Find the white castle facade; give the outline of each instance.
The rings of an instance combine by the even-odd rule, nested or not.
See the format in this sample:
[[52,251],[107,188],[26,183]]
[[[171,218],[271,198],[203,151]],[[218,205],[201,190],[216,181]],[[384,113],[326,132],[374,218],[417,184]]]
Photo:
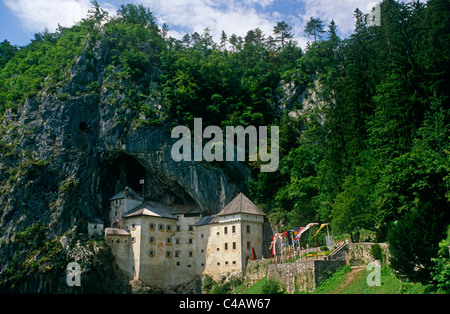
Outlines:
[[140,281],[150,286],[158,287],[163,289],[192,282],[200,275],[209,275],[216,280],[223,274],[235,272],[244,272],[248,259],[260,259],[263,254],[263,227],[265,215],[257,206],[241,193],[234,198],[224,209],[214,216],[205,216],[199,207],[191,205],[166,205],[154,202],[147,202],[130,188],[126,188],[110,199],[110,209],[111,227],[105,229],[105,241],[111,248],[118,266],[132,278]]

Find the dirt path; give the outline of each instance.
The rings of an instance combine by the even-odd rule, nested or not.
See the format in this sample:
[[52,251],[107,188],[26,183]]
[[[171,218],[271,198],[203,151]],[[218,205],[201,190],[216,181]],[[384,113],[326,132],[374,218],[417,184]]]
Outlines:
[[332,293],[338,294],[349,284],[362,272],[364,271],[365,267],[359,267],[357,268],[353,268],[352,270],[347,276],[343,284],[337,289]]

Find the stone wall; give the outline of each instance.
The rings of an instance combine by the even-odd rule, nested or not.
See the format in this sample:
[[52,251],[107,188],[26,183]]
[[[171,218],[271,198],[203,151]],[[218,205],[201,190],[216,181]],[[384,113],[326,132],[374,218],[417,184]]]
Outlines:
[[273,264],[272,263],[272,259],[263,259],[259,260],[249,260],[247,266],[245,274],[246,278],[248,278],[250,282],[258,281],[260,280],[267,275],[269,265]]
[[345,265],[345,260],[315,260],[313,261],[296,261],[295,263],[281,264],[273,264],[268,266],[267,279],[274,279],[281,283],[281,284],[289,294],[295,291],[302,291],[311,292],[315,290],[318,285],[328,277],[329,273],[333,273]]
[[364,242],[362,243],[350,243],[348,246],[347,253],[350,260],[361,260],[365,263],[369,263],[374,261],[371,252],[372,246],[376,244],[380,245],[383,253],[383,263],[389,263],[390,254],[389,251],[389,247],[387,243],[372,243]]
[[[294,263],[274,264],[272,259],[262,260],[250,261],[246,270],[246,277],[252,281],[256,281],[261,279],[266,275],[268,280],[273,279],[277,280],[288,293],[292,293],[296,291],[305,292],[311,292],[315,290],[319,284],[329,277],[330,273],[334,273],[340,268],[346,265],[348,261],[355,261],[362,260],[365,264],[374,261],[371,252],[371,247],[377,243],[350,243],[346,245],[339,246],[333,253],[321,260],[298,260]],[[383,262],[387,262],[389,258],[389,246],[383,243],[379,243],[383,252]]]

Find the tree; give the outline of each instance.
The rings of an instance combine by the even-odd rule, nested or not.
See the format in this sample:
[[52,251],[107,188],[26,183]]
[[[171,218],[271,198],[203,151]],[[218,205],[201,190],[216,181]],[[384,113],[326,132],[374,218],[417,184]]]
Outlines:
[[141,24],[145,26],[150,26],[157,27],[155,19],[152,12],[147,8],[142,5],[137,6],[132,4],[127,4],[125,5],[121,5],[119,10],[117,11],[118,15],[124,19],[127,22],[131,24]]
[[102,22],[106,20],[108,18],[109,14],[106,10],[103,10],[97,0],[91,0],[91,2],[92,8],[88,10],[88,12],[93,20],[97,26],[100,26]]
[[238,36],[236,34],[232,34],[229,40],[230,45],[231,44],[233,51],[234,52],[236,51],[238,43]]
[[321,38],[322,34],[326,32],[323,30],[324,26],[322,20],[319,18],[315,18],[311,17],[309,21],[307,23],[304,30],[306,35],[309,37],[313,37],[315,42],[316,41]]
[[222,30],[220,41],[220,46],[219,44],[220,49],[225,50],[226,50],[226,46],[228,39],[227,34]]
[[337,34],[337,26],[334,21],[333,19],[330,23],[330,24],[328,27],[328,40],[333,43],[337,45],[339,38]]
[[436,257],[439,249],[439,242],[446,237],[447,228],[450,221],[450,210],[449,201],[446,195],[448,188],[444,178],[449,175],[450,167],[449,153],[450,145],[448,140],[449,136],[448,113],[443,110],[440,100],[435,98],[415,141],[413,148],[408,152],[394,159],[386,168],[377,187],[379,196],[377,205],[380,209],[378,215],[381,219],[380,223],[389,226],[388,239],[392,256],[391,265],[402,276],[416,282],[429,283],[431,279],[430,271],[433,265],[432,258]]
[[9,60],[16,54],[18,50],[16,46],[11,45],[9,41],[8,40],[4,40],[0,45],[0,69],[4,67]]
[[293,37],[292,31],[292,27],[285,22],[283,20],[282,22],[278,22],[276,26],[273,28],[273,32],[277,41],[281,43],[281,47],[284,47],[287,40],[291,40]]

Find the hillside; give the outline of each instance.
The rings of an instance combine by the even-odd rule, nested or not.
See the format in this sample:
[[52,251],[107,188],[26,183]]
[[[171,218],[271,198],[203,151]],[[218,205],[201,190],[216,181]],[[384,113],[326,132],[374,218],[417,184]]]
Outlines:
[[[450,219],[450,142],[449,138],[450,80],[450,4],[448,0],[402,3],[392,0],[381,2],[381,26],[370,26],[361,10],[355,9],[355,30],[348,38],[340,38],[334,20],[308,25],[311,41],[304,50],[293,41],[292,27],[283,22],[274,25],[273,34],[265,34],[259,29],[249,30],[244,38],[225,33],[220,43],[214,42],[208,29],[176,39],[168,36],[167,28],[157,25],[153,12],[143,6],[123,5],[113,18],[94,1],[89,16],[70,28],[60,27],[56,32],[42,31],[25,47],[14,47],[5,39],[0,45],[0,292],[67,293],[65,269],[68,262],[78,261],[88,281],[81,292],[129,292],[132,288],[115,268],[111,255],[102,237],[91,239],[86,237],[88,220],[96,218],[108,221],[108,199],[127,185],[156,202],[194,204],[212,214],[219,212],[239,191],[244,191],[268,216],[274,231],[279,232],[303,226],[311,222],[328,223],[335,239],[351,238],[354,242],[367,238],[380,242],[389,242],[392,256],[391,266],[400,278],[448,289],[450,260],[445,252],[445,238]],[[228,126],[279,126],[279,166],[276,172],[261,172],[262,152],[256,161],[175,161],[171,153],[171,130],[177,126],[186,126],[193,131],[194,118],[202,118],[203,126],[216,126],[224,130]],[[319,247],[325,243],[323,232],[317,239]],[[308,245],[316,245],[310,235]],[[144,178],[144,189],[139,183]]]

